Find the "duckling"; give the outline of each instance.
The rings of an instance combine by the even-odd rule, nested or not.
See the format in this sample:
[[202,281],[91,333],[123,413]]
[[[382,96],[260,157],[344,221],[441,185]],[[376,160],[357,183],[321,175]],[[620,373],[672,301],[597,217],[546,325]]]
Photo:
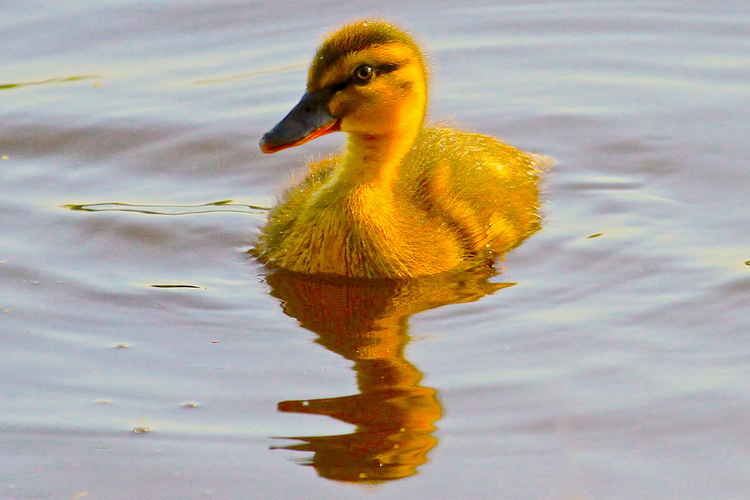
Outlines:
[[289,189],[270,215],[252,252],[263,262],[295,272],[353,277],[406,279],[476,266],[480,262],[488,262],[514,247],[539,227],[538,184],[541,172],[551,161],[543,156],[526,153],[489,136],[442,127],[424,126],[428,98],[427,67],[423,53],[410,35],[388,22],[367,19],[348,24],[329,35],[318,49],[308,70],[307,91],[286,117],[262,137],[259,148],[266,154],[297,146],[337,130],[349,134],[344,152],[310,164],[307,176],[298,185]]

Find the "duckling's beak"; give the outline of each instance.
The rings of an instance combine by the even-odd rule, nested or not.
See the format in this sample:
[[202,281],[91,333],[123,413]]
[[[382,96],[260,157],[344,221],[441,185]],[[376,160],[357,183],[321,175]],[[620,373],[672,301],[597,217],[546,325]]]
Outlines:
[[328,103],[333,95],[331,89],[322,89],[317,91],[306,93],[295,107],[272,129],[263,136],[259,143],[261,151],[265,153],[273,153],[288,148],[303,144],[328,133],[340,130],[340,121],[328,112]]

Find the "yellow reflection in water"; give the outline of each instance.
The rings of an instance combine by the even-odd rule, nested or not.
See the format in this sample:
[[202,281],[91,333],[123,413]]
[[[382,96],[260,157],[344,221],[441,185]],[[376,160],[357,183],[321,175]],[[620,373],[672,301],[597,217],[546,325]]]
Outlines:
[[417,312],[448,304],[474,301],[512,284],[488,282],[495,273],[489,266],[474,270],[406,281],[379,280],[323,279],[277,270],[266,277],[272,295],[280,299],[284,312],[298,321],[300,325],[318,335],[316,342],[331,351],[353,362],[359,393],[354,395],[319,399],[283,401],[278,404],[279,411],[325,415],[356,426],[354,432],[342,435],[320,436],[286,436],[302,443],[278,448],[314,453],[305,464],[313,466],[320,476],[341,481],[374,482],[403,478],[415,474],[419,466],[427,462],[427,454],[439,441],[433,434],[436,422],[443,416],[436,389],[420,385],[423,373],[403,356],[408,340],[408,317]]
[[57,78],[51,78],[43,80],[34,81],[18,82],[0,83],[0,90],[10,89],[41,85],[74,82],[91,79],[100,78],[100,75],[78,75],[74,76]]

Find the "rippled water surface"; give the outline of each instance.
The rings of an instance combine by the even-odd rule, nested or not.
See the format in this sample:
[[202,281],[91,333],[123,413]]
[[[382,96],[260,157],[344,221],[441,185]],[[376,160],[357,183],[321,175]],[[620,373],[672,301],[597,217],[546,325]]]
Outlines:
[[[0,69],[0,337],[4,346],[0,371],[0,499],[352,498],[665,499],[746,498],[750,487],[749,390],[750,226],[748,222],[748,104],[750,100],[750,9],[745,2],[506,1],[462,7],[452,2],[210,2],[114,0],[4,3],[0,25],[4,49]],[[545,180],[544,227],[498,264],[499,275],[468,274],[396,284],[341,283],[270,272],[247,255],[266,211],[306,159],[339,148],[341,133],[269,157],[257,151],[257,139],[295,103],[303,91],[306,64],[323,32],[365,14],[387,17],[411,29],[432,56],[431,118],[491,134],[525,149],[553,156],[559,163]]]

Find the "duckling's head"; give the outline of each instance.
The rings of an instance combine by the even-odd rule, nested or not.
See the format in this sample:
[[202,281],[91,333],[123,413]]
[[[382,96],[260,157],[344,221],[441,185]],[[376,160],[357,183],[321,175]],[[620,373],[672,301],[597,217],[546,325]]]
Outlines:
[[327,37],[316,53],[308,73],[307,92],[289,114],[261,139],[260,147],[263,152],[270,153],[302,144],[328,133],[339,130],[368,137],[399,135],[415,135],[421,127],[425,114],[427,98],[427,73],[424,59],[417,45],[409,35],[393,25],[379,20],[363,20],[346,25]]

